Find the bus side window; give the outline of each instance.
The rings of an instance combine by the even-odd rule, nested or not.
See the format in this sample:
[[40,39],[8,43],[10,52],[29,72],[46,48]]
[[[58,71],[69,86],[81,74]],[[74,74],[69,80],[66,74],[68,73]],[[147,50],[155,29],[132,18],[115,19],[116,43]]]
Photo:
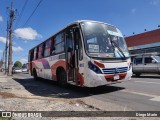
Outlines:
[[64,52],[64,44],[63,35],[64,34],[60,33],[56,35],[55,42],[55,54],[58,54]]
[[51,40],[48,40],[45,42],[44,53],[44,57],[48,57],[50,54],[51,41],[50,43]]
[[36,59],[38,59],[38,55],[39,49],[37,46],[36,57]]
[[37,48],[34,48],[34,60],[36,60]]
[[43,56],[43,42],[40,46],[39,44],[38,51],[38,59],[42,58]]
[[29,54],[29,62],[33,61],[34,57],[34,50],[31,50]]
[[50,55],[54,55],[51,53],[53,53],[54,47],[54,38],[52,38],[54,37],[50,38]]
[[51,55],[54,55],[55,53],[55,40],[54,36],[51,40]]
[[45,45],[43,42],[42,49],[42,53],[41,51],[42,57],[44,57],[44,53]]

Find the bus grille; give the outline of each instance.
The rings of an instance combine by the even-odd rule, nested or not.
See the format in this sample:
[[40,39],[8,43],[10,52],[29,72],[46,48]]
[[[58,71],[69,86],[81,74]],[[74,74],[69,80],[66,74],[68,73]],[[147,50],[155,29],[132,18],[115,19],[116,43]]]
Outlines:
[[110,74],[123,73],[128,71],[128,67],[123,67],[119,68],[106,68],[102,69],[104,74]]

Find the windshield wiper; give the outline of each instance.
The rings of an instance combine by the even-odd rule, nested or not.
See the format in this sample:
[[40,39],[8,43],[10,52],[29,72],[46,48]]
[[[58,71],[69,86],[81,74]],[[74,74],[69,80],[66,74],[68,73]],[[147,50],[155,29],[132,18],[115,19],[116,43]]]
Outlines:
[[[126,59],[126,57],[122,50],[121,49],[117,44],[117,43],[110,39],[112,45],[116,47],[120,52],[123,56],[123,59]],[[121,56],[121,55],[120,54],[120,56]]]

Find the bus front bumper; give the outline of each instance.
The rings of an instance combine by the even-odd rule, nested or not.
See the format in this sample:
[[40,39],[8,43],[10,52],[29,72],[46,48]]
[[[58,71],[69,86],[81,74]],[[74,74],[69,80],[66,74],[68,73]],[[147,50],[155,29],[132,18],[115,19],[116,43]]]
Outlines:
[[130,80],[132,75],[132,69],[130,69],[130,70],[124,73],[114,74],[107,74],[109,75],[103,74],[97,74],[91,70],[90,69],[87,75],[86,73],[86,77],[84,82],[84,86],[89,87],[96,87],[110,84],[119,83],[125,81]]

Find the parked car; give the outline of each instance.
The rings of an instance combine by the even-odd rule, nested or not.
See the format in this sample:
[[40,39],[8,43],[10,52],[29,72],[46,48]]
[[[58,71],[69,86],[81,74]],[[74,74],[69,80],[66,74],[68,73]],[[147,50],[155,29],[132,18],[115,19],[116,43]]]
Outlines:
[[156,55],[141,55],[139,56],[134,56],[133,59],[132,64],[133,62],[133,67],[132,71],[133,69],[133,74],[136,74],[134,75],[139,76],[143,73],[153,73],[160,74],[160,56]]
[[27,72],[28,71],[27,68],[22,68],[22,72]]
[[12,69],[13,73],[21,73],[22,71],[22,69],[18,67],[13,67],[13,71]]

